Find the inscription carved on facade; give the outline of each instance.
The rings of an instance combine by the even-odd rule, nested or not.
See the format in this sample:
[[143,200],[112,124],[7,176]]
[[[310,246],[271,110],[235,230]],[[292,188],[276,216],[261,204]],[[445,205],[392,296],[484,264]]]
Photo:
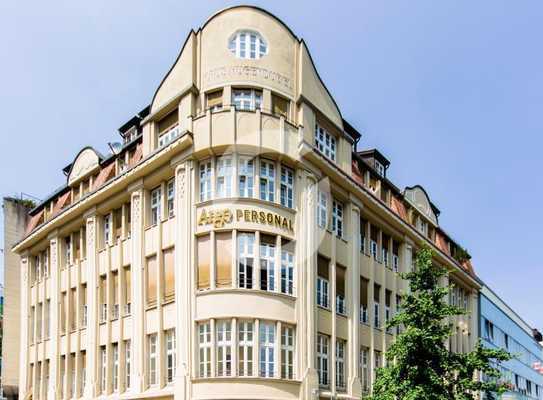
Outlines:
[[226,80],[236,78],[246,78],[261,79],[276,83],[292,91],[293,87],[292,79],[274,71],[272,71],[266,68],[246,65],[239,65],[237,66],[227,66],[215,68],[204,73],[204,80],[206,84],[211,84],[217,82],[223,82]]

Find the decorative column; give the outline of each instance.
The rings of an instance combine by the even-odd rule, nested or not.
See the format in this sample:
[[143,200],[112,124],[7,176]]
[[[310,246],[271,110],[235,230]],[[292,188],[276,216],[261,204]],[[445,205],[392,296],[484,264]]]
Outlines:
[[143,250],[144,246],[143,233],[143,205],[144,195],[143,182],[140,181],[128,189],[131,193],[131,258],[132,262],[131,267],[132,292],[131,296],[132,304],[132,328],[131,351],[131,375],[130,390],[134,393],[139,393],[144,390],[145,366],[145,337],[144,322],[145,318],[144,299],[144,269]]
[[[87,263],[86,267],[87,283],[87,323],[86,346],[86,369],[85,386],[83,389],[85,398],[93,398],[98,391],[98,383],[97,369],[98,359],[97,354],[98,344],[97,340],[99,327],[98,322],[98,278],[99,272],[97,256],[97,221],[96,210],[94,209],[83,215],[86,222],[86,241]],[[57,332],[57,328],[53,327],[52,332]],[[53,322],[57,319],[53,317]]]
[[28,382],[31,378],[28,374],[29,368],[29,311],[30,289],[30,257],[28,252],[27,252],[21,256],[21,270],[20,293],[20,313],[20,353],[19,376],[19,390],[20,398],[25,399],[27,395],[29,387]]
[[193,302],[195,283],[194,238],[193,181],[194,171],[192,161],[187,161],[175,167],[176,190],[175,197],[176,218],[175,225],[175,247],[174,262],[176,310],[176,363],[177,361],[174,400],[185,400],[191,398],[192,349],[195,344],[192,339],[195,327],[193,323]]
[[57,400],[61,391],[61,386],[63,383],[60,379],[59,375],[60,369],[60,349],[59,345],[60,335],[60,318],[59,314],[60,304],[60,260],[59,256],[60,248],[60,240],[57,232],[53,232],[49,237],[50,243],[50,289],[51,293],[50,302],[51,306],[50,311],[50,352],[51,356],[50,360],[49,381],[49,385],[47,397],[51,400]]
[[317,256],[318,244],[316,240],[316,199],[318,187],[316,178],[311,174],[305,171],[300,171],[298,175],[297,186],[301,188],[298,200],[298,212],[296,218],[296,237],[300,239],[297,243],[296,252],[297,256],[296,260],[298,304],[297,310],[298,348],[302,350],[298,352],[299,367],[298,371],[302,384],[301,394],[303,399],[311,400],[318,398],[318,377],[315,358],[316,350],[317,320],[316,295],[317,265]]
[[348,279],[347,290],[347,299],[348,311],[350,315],[349,321],[348,366],[348,392],[351,397],[357,398],[361,398],[362,392],[361,382],[359,374],[359,359],[360,345],[359,341],[360,313],[360,247],[359,243],[360,237],[360,208],[351,203],[350,207],[351,233],[351,240],[349,241],[350,261],[347,272]]

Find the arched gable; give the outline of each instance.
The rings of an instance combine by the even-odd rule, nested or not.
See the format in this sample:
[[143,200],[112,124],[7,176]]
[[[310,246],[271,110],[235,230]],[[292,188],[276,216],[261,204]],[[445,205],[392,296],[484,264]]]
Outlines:
[[99,169],[99,163],[101,159],[101,155],[97,152],[91,147],[86,147],[81,150],[75,158],[71,166],[70,170],[68,174],[68,185],[72,185],[72,184],[89,175]]
[[425,216],[437,226],[438,224],[438,216],[433,206],[427,193],[422,186],[418,185],[411,187],[407,187],[405,190],[404,195],[407,201],[417,209],[421,214]]

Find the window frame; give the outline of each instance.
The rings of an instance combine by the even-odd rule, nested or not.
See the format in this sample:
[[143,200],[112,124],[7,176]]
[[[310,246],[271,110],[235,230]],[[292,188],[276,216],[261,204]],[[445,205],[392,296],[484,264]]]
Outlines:
[[280,188],[280,204],[285,207],[292,209],[294,208],[294,170],[284,165],[281,165]]
[[158,186],[150,190],[150,226],[156,226],[161,219],[161,209],[162,193],[161,186]]
[[233,55],[240,59],[248,59],[257,60],[268,54],[269,50],[268,44],[265,38],[257,31],[244,29],[245,30],[239,30],[230,36],[228,43],[228,48]]
[[259,173],[259,192],[260,200],[272,202],[275,202],[275,195],[276,167],[275,162],[267,159],[260,158]]
[[334,162],[336,162],[337,145],[338,145],[336,136],[331,133],[325,128],[317,122],[315,130],[315,146],[325,157]]

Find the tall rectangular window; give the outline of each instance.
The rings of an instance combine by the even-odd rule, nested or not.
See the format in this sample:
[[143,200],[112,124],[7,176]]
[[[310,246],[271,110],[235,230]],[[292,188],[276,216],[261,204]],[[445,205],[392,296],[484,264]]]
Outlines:
[[329,378],[328,374],[329,368],[329,340],[327,336],[318,333],[317,340],[317,365],[319,381],[319,386],[329,386]]
[[367,393],[369,390],[369,349],[362,346],[360,350],[360,376],[362,388],[363,393]]
[[318,278],[317,276],[317,305],[318,305],[325,308],[329,308],[329,282],[328,280],[324,278],[319,276]]
[[80,292],[81,300],[81,327],[86,329],[87,325],[88,314],[87,301],[87,285],[86,283],[82,285],[81,286]]
[[48,299],[45,304],[45,311],[44,332],[44,338],[49,340],[50,336],[50,325],[51,303],[50,299]]
[[281,260],[281,292],[287,294],[294,295],[294,253],[290,250],[291,245],[286,243],[282,243]]
[[339,238],[343,237],[343,204],[340,202],[334,199],[333,202],[332,225],[332,230]]
[[360,322],[364,324],[369,324],[368,297],[368,280],[361,277],[360,282]]
[[107,385],[107,357],[106,346],[101,346],[100,349],[100,389],[101,393],[105,394],[106,393]]
[[326,193],[318,190],[317,209],[317,222],[319,227],[326,229],[328,225],[328,217],[327,202],[328,202]]
[[148,257],[146,261],[146,300],[147,306],[152,306],[156,305],[157,299],[157,259],[155,254],[154,256]]
[[336,343],[336,386],[340,389],[344,389],[345,387],[345,341],[337,338]]
[[216,326],[217,354],[217,376],[231,376],[232,370],[232,336],[231,321],[218,321]]
[[252,284],[253,278],[254,251],[255,243],[255,237],[253,233],[238,233],[238,284],[240,288],[250,289],[254,286]]
[[103,246],[111,245],[112,241],[112,230],[111,213],[109,213],[103,216]]
[[275,164],[269,161],[261,159],[260,164],[260,199],[273,202],[275,199]]
[[39,303],[37,307],[37,321],[36,332],[37,340],[39,343],[42,339],[42,319],[43,307],[42,303]]
[[70,318],[70,329],[71,331],[75,331],[77,327],[76,311],[77,305],[77,295],[76,288],[72,288],[70,291],[70,314],[69,312]]
[[210,376],[211,372],[211,328],[209,322],[207,322],[198,324],[199,353],[199,377],[204,378]]
[[112,377],[113,391],[116,392],[119,390],[119,348],[118,343],[113,343],[112,346],[112,354],[113,362]]
[[259,369],[261,377],[273,377],[275,365],[274,357],[275,337],[275,324],[267,322],[261,321],[259,331],[259,345],[260,367]]
[[198,289],[202,290],[210,288],[210,261],[211,263],[210,255],[211,251],[210,244],[210,235],[206,235],[197,238],[197,246],[198,268]]
[[293,379],[294,377],[294,328],[289,326],[283,326],[281,330],[281,377],[285,379]]
[[150,221],[152,226],[156,225],[161,217],[161,189],[162,188],[158,187],[151,191],[151,216],[150,214],[151,221]]
[[254,326],[253,322],[245,321],[240,321],[238,329],[238,372],[239,376],[253,376],[253,363],[254,331]]
[[167,188],[167,209],[168,215],[169,217],[173,217],[175,213],[175,182],[174,177],[167,182],[166,190]]
[[272,237],[263,235],[261,236],[260,253],[260,290],[275,291],[275,237]]
[[150,387],[158,384],[158,373],[157,369],[158,365],[158,351],[157,334],[156,333],[148,335],[148,380]]
[[381,324],[380,317],[380,305],[379,301],[380,297],[380,286],[375,284],[374,287],[374,327],[376,328],[380,328]]
[[217,232],[215,235],[215,243],[216,249],[215,253],[216,257],[216,284],[218,288],[231,287],[232,283],[231,267],[232,265],[232,232]]
[[280,201],[282,206],[290,208],[293,208],[294,192],[294,174],[293,170],[285,166],[281,166],[281,173],[280,196]]
[[68,236],[64,238],[64,265],[67,266],[71,265],[72,260],[71,259],[71,251],[72,249],[71,244],[71,240],[70,236]]
[[115,320],[119,318],[119,278],[118,271],[113,271],[111,275],[112,281],[112,302],[113,304],[111,312],[111,317],[114,321]]
[[163,275],[164,279],[163,292],[163,301],[169,301],[175,299],[175,288],[174,265],[174,248],[170,248],[163,252]]
[[239,196],[242,197],[253,198],[254,182],[254,159],[245,157],[240,157],[238,165],[239,192]]
[[82,397],[83,395],[86,383],[86,351],[82,351],[81,354],[81,359],[80,376],[80,380],[79,397]]
[[206,161],[200,162],[199,169],[199,183],[200,197],[200,201],[206,201],[211,199],[212,194],[211,190],[212,170],[212,165],[210,160]]
[[217,198],[226,198],[231,197],[232,193],[232,177],[233,173],[232,156],[223,156],[216,159],[216,186]]
[[131,341],[126,339],[125,344],[125,388],[128,389],[130,388],[131,380]]
[[132,291],[131,278],[131,265],[124,267],[123,271],[124,275],[125,284],[124,289],[124,297],[125,301],[124,308],[124,315],[130,315],[131,313],[131,298],[132,294],[131,289]]
[[176,337],[174,328],[166,331],[165,337],[166,347],[166,379],[168,384],[173,383],[175,377],[176,359]]
[[315,143],[318,150],[328,158],[333,161],[337,160],[336,159],[336,138],[331,134],[324,128],[318,124],[316,126],[315,139]]
[[68,305],[68,299],[67,292],[62,292],[61,297],[61,316],[60,320],[61,326],[61,333],[65,334],[66,330],[67,319]]

